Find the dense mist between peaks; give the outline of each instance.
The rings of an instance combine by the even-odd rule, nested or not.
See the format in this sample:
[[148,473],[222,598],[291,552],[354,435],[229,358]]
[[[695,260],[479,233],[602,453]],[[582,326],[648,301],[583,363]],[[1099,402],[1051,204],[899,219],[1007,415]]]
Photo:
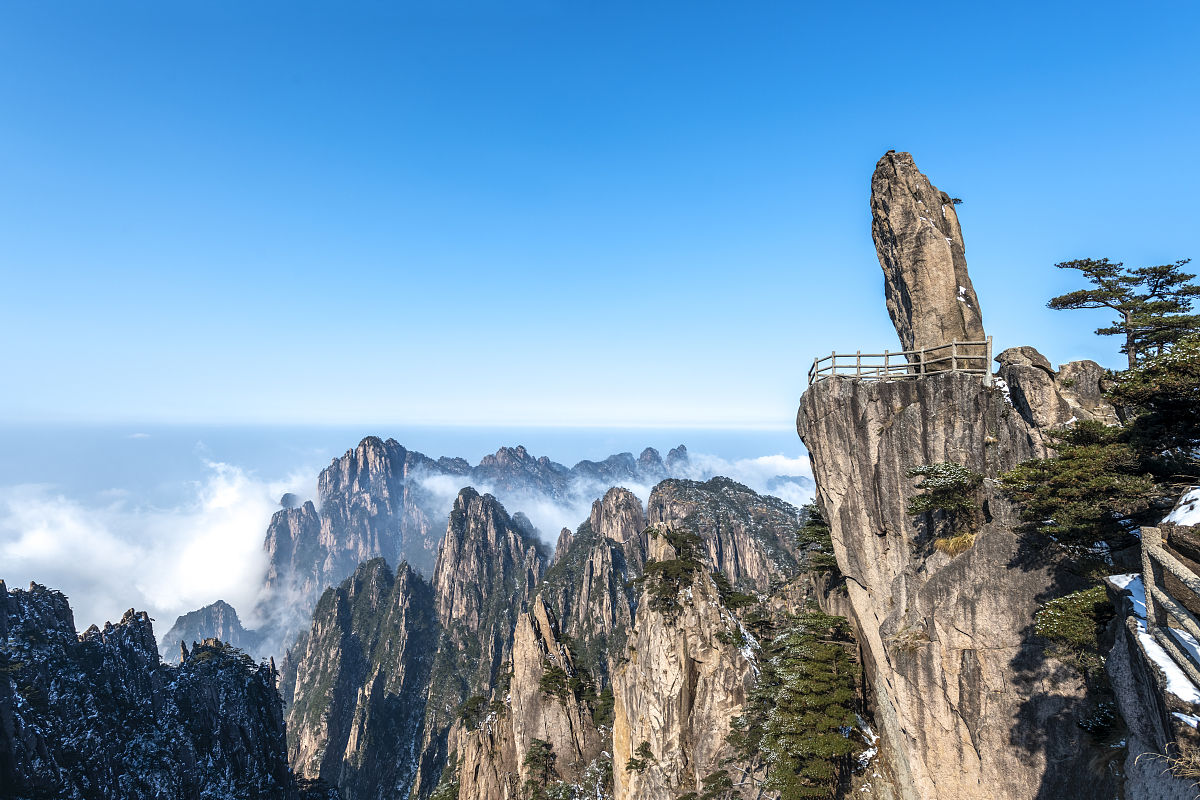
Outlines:
[[[262,546],[265,532],[284,492],[316,502],[316,464],[297,468],[278,478],[264,478],[253,470],[221,461],[203,460],[203,477],[185,482],[176,503],[149,504],[130,490],[116,488],[94,493],[73,493],[51,483],[26,483],[0,487],[0,579],[17,588],[33,581],[62,590],[70,598],[78,630],[116,620],[130,607],[150,612],[160,636],[179,615],[221,599],[235,606],[247,628],[262,622],[254,617],[268,560]],[[562,497],[550,497],[534,491],[506,492],[463,476],[421,474],[413,476],[433,496],[447,517],[458,492],[466,485],[496,495],[510,514],[525,513],[546,543],[553,546],[562,527],[575,531],[610,484],[576,477]],[[762,493],[772,494],[798,506],[812,498],[809,459],[777,455],[736,459],[692,452],[688,463],[675,470],[675,476],[704,480],[721,474]],[[645,504],[653,483],[621,483]],[[273,609],[283,618],[285,609]]]

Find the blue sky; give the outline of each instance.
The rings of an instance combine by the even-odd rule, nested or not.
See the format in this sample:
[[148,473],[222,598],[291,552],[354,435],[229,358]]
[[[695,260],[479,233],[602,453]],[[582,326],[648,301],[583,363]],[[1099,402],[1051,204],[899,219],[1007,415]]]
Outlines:
[[1194,204],[1200,89],[1200,6],[1193,2],[1056,4],[567,3],[546,1],[474,3],[8,2],[0,12],[0,355],[0,417],[12,422],[403,423],[790,426],[813,354],[895,346],[870,235],[869,174],[886,149],[909,150],[936,184],[959,198],[969,264],[988,328],[1000,347],[1033,343],[1055,362],[1087,357],[1118,366],[1117,343],[1090,334],[1105,317],[1047,311],[1045,299],[1075,286],[1051,264],[1087,255],[1144,264],[1200,255]]

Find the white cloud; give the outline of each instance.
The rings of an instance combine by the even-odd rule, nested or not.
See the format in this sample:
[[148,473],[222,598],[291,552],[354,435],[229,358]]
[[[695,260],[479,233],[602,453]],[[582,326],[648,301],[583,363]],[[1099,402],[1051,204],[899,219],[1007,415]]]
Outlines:
[[84,503],[45,485],[22,485],[0,488],[0,576],[13,588],[23,588],[31,579],[69,595],[78,628],[118,620],[126,608],[146,609],[156,620],[156,633],[162,634],[180,614],[224,598],[244,616],[251,611],[266,565],[262,544],[265,528],[284,490],[312,483],[312,476],[267,482],[229,464],[208,462],[206,478],[193,484],[189,499],[174,508],[136,506],[124,492],[102,493],[96,503]]
[[[429,475],[419,478],[423,487],[437,498],[441,510],[447,515],[460,489],[471,484],[477,491],[494,494],[511,514],[521,511],[532,521],[547,544],[553,546],[561,529],[565,527],[573,531],[589,516],[593,501],[600,498],[610,487],[609,483],[578,479],[569,486],[566,498],[558,500],[531,492],[503,492],[490,485],[473,482],[466,476]],[[679,476],[703,481],[716,476],[729,477],[762,494],[774,495],[798,507],[812,500],[811,466],[807,457],[795,458],[780,454],[752,458],[732,460],[709,454],[690,453],[688,468]],[[641,484],[625,481],[619,484],[632,492],[645,505],[653,488],[653,484]]]

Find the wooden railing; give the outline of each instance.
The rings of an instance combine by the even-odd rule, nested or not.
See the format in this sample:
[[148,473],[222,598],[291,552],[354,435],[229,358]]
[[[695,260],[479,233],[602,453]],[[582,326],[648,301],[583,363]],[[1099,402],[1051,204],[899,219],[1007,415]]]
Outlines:
[[1145,595],[1147,630],[1193,683],[1200,687],[1200,664],[1165,630],[1172,619],[1184,630],[1200,641],[1200,621],[1188,610],[1168,595],[1164,589],[1164,570],[1174,576],[1194,595],[1200,598],[1200,579],[1184,564],[1164,549],[1161,530],[1156,527],[1142,527],[1141,531],[1142,547],[1142,573]]
[[992,336],[982,341],[957,341],[922,350],[902,351],[885,351],[881,353],[832,353],[829,357],[815,358],[808,376],[810,385],[830,376],[842,376],[865,380],[898,380],[916,378],[936,372],[963,372],[983,375],[985,385],[992,385]]

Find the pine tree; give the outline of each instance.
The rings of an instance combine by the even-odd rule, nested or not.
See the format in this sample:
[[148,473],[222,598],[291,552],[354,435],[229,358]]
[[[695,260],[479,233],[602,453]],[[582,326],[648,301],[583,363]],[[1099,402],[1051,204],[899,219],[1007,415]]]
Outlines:
[[1155,471],[1169,480],[1187,483],[1200,479],[1200,459],[1196,456],[1200,446],[1200,334],[1183,338],[1160,355],[1116,376],[1109,398],[1126,409],[1132,417],[1128,427],[1128,438],[1131,446],[1154,462]]
[[[834,798],[845,780],[853,755],[864,749],[861,739],[854,733],[859,667],[853,655],[853,642],[845,620],[810,609],[793,619],[765,643],[759,655],[760,677],[748,700],[745,713],[733,721],[728,740],[736,751],[744,782],[761,783],[764,788],[779,792],[782,800],[798,800],[802,798]],[[766,767],[766,778],[760,781],[755,778]]]
[[1124,428],[1107,426],[1097,421],[1081,421],[1070,427],[1048,433],[1057,453],[1053,458],[1029,460],[1001,476],[1001,484],[1021,506],[1020,515],[1028,530],[1050,535],[1053,541],[1088,544],[1118,532],[1120,519],[1145,509],[1160,493],[1150,475],[1145,472],[1142,458],[1128,442],[1128,432]]
[[546,789],[555,773],[555,766],[556,757],[550,743],[544,740],[533,738],[523,761],[524,766],[529,769],[529,777],[526,781],[524,786],[527,797],[531,800],[543,800],[546,796]]
[[1105,258],[1075,260],[1056,264],[1056,268],[1079,270],[1095,288],[1078,290],[1051,299],[1047,305],[1055,310],[1108,308],[1119,315],[1110,325],[1096,330],[1098,335],[1122,335],[1125,340],[1121,351],[1127,355],[1129,369],[1133,368],[1145,358],[1160,355],[1171,345],[1190,333],[1200,330],[1200,315],[1190,314],[1194,298],[1200,296],[1200,287],[1190,282],[1197,276],[1181,271],[1190,259],[1185,259],[1169,264],[1128,269],[1120,262],[1114,263]]

